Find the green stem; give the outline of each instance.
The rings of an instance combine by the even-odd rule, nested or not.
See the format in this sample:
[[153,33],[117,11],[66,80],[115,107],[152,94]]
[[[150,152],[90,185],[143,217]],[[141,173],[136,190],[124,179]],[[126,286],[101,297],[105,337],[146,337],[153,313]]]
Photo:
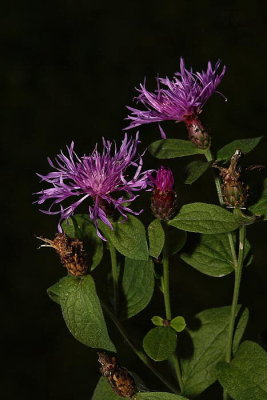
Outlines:
[[[165,311],[167,321],[172,319],[171,312],[170,296],[169,279],[169,258],[167,253],[166,244],[163,250],[163,271],[162,284],[164,297]],[[175,371],[176,376],[180,387],[181,393],[183,389],[182,375],[179,360],[176,353],[174,353],[169,359]]]
[[109,242],[109,248],[111,260],[112,272],[113,286],[113,290],[114,308],[115,314],[117,314],[118,308],[118,279],[119,281],[118,270],[117,261],[116,250],[114,246],[113,246],[111,242]]
[[[231,251],[233,266],[235,270],[237,267],[237,259],[234,242],[233,234],[230,232],[228,232],[227,235],[230,247],[230,251]],[[213,174],[216,188],[220,205],[223,206],[224,204],[221,186],[219,177],[217,175]],[[211,161],[213,160],[213,156],[210,150],[211,149],[207,149],[204,155],[209,163]]]
[[231,361],[232,351],[232,346],[234,330],[235,321],[236,317],[237,309],[239,294],[242,272],[244,256],[244,249],[245,243],[246,229],[244,225],[242,225],[239,230],[239,253],[237,267],[235,271],[235,280],[233,296],[231,311],[227,343],[226,348],[226,356],[225,360],[229,363]]
[[[226,346],[226,352],[225,361],[229,363],[232,357],[232,351],[234,332],[236,318],[238,302],[242,273],[244,257],[244,250],[246,235],[246,228],[243,224],[239,230],[239,249],[238,260],[237,265],[235,271],[235,279],[233,295],[231,310],[229,325],[228,336]],[[224,389],[223,398],[225,400],[229,398],[227,393]],[[239,212],[239,209],[234,211]]]
[[108,316],[112,321],[118,330],[125,341],[129,346],[132,350],[138,357],[151,371],[168,389],[174,393],[178,394],[178,392],[160,373],[155,369],[150,360],[145,354],[142,350],[137,349],[135,346],[128,337],[128,336],[124,328],[121,324],[120,322],[115,315],[104,302],[101,301],[102,306]]

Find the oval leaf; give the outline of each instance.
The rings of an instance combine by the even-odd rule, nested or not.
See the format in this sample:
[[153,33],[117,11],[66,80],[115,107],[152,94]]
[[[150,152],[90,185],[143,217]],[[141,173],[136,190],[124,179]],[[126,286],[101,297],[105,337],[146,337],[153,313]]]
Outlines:
[[192,232],[211,234],[222,233],[232,231],[238,228],[242,224],[241,220],[230,212],[222,208],[222,207],[211,204],[203,203],[192,203],[183,206],[180,211],[173,219],[169,221],[169,224],[179,229]]
[[212,162],[208,162],[200,160],[195,160],[188,164],[186,168],[186,178],[184,183],[187,184],[191,184],[193,183],[201,177],[207,170],[210,166]]
[[219,363],[217,367],[219,380],[222,385],[234,400],[267,400],[267,354],[258,344],[251,341],[245,341],[241,345],[234,358],[230,363]]
[[242,312],[240,316],[237,317],[237,324],[233,340],[233,344],[232,349],[233,347],[233,353],[235,354],[239,348],[240,342],[243,336],[246,329],[249,317],[249,311],[246,307]]
[[76,339],[82,343],[90,347],[104,349],[110,351],[116,351],[114,346],[109,337],[106,325],[99,300],[97,296],[93,279],[90,275],[86,275],[85,277],[79,278],[68,276],[60,280],[60,292],[59,290],[60,303],[64,319],[69,330]]
[[137,260],[148,260],[149,255],[148,250],[145,227],[139,219],[129,214],[127,220],[120,218],[119,221],[112,224],[114,230],[112,230],[106,225],[101,221],[99,221],[99,227],[104,234],[107,239],[110,240],[118,252],[119,252],[125,256]]
[[[200,234],[202,235],[191,235],[193,240],[190,242],[180,255],[181,259],[188,264],[199,271],[207,275],[215,277],[222,277],[234,271],[230,246],[229,244],[229,240],[226,234],[210,235]],[[245,256],[246,258],[250,250],[250,246],[248,241],[246,241],[245,250]]]
[[165,235],[164,230],[161,224],[161,220],[156,219],[155,220],[151,222],[148,228],[149,246],[149,253],[152,257],[157,258],[158,258],[163,248],[165,240]]
[[160,361],[167,360],[174,352],[176,348],[176,332],[170,327],[157,327],[152,329],[148,332],[144,338],[143,342],[143,346],[145,351],[148,355],[151,358],[155,361]]
[[91,270],[95,269],[100,263],[102,259],[103,255],[103,243],[101,239],[97,236],[96,229],[94,225],[87,214],[78,214],[71,217],[67,220],[63,221],[62,226],[63,231],[70,237],[79,239],[83,241],[88,248],[87,253],[89,259],[89,263],[91,266]]
[[181,316],[177,316],[171,320],[170,325],[175,331],[179,333],[183,331],[185,329],[186,325],[185,319]]
[[169,159],[173,158],[193,155],[198,154],[204,154],[205,150],[198,149],[197,147],[193,145],[191,141],[187,140],[173,139],[164,139],[153,142],[149,147],[149,152],[155,157],[159,159]]
[[154,268],[152,260],[145,261],[141,261],[125,258],[125,264],[123,273],[122,284],[123,298],[125,306],[125,310],[122,312],[127,319],[137,314],[145,308],[149,303],[153,294],[154,288]]
[[260,137],[243,139],[239,139],[232,142],[226,145],[219,150],[217,154],[217,160],[219,161],[223,160],[227,160],[231,158],[237,149],[241,151],[241,152],[245,154],[253,150],[259,143],[263,137],[262,136]]
[[[186,328],[189,337],[184,336],[185,343],[183,343],[183,338],[181,335],[179,348],[181,349],[186,346],[186,343],[191,342],[192,353],[190,357],[187,353],[184,359],[181,354],[181,364],[183,376],[184,389],[182,394],[189,397],[197,396],[213,383],[216,381],[217,374],[216,369],[216,364],[220,361],[224,360],[225,356],[225,352],[231,307],[220,307],[206,310],[196,315],[192,322],[187,324],[193,328]],[[241,332],[238,331],[236,340],[239,340]],[[238,311],[241,309],[239,305]]]

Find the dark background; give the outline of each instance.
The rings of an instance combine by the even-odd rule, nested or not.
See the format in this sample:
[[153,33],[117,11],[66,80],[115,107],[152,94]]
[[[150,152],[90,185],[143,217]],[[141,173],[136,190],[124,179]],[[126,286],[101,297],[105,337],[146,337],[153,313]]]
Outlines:
[[[216,61],[219,57],[227,66],[227,73],[219,89],[228,97],[228,104],[216,95],[207,104],[203,117],[213,137],[213,144],[217,148],[234,139],[264,135],[266,130],[266,111],[267,69],[266,46],[267,33],[264,1],[185,1],[104,2],[59,0],[42,2],[30,0],[2,3],[1,20],[0,97],[2,205],[1,229],[3,236],[1,292],[2,351],[5,356],[0,377],[2,399],[48,399],[81,400],[89,399],[99,377],[95,352],[76,342],[67,331],[57,305],[51,302],[45,290],[65,273],[58,260],[50,250],[36,250],[39,244],[34,235],[53,236],[58,219],[40,214],[36,205],[32,205],[32,193],[41,190],[35,171],[45,173],[50,170],[45,157],[54,155],[74,139],[78,152],[90,152],[95,142],[103,136],[121,139],[126,115],[125,104],[132,104],[134,89],[146,74],[149,87],[154,88],[154,77],[169,75],[178,70],[179,56],[184,56],[188,66],[198,69],[205,68],[208,60]],[[180,261],[178,268],[174,258],[172,282],[177,314],[189,316],[208,307],[231,304],[232,276],[220,279],[206,277]],[[266,228],[263,224],[250,227],[249,235],[256,255],[253,264],[244,275],[241,302],[249,307],[252,314],[246,336],[263,344],[267,326],[266,264],[263,251],[266,246]],[[180,159],[174,166],[179,200],[183,202],[216,200],[213,184],[209,173],[191,188],[182,184],[184,167],[189,159]],[[148,386],[154,389],[165,390],[127,349],[126,345],[121,344],[123,364],[140,374]],[[142,335],[152,326],[141,314],[128,324],[129,330],[135,338]],[[159,137],[156,125],[141,127],[144,147]],[[266,163],[266,141],[248,158],[247,163]],[[169,137],[186,137],[183,125],[165,124]],[[160,305],[158,291],[148,311],[152,317]],[[161,165],[147,155],[147,167]],[[215,398],[210,388],[202,399]]]

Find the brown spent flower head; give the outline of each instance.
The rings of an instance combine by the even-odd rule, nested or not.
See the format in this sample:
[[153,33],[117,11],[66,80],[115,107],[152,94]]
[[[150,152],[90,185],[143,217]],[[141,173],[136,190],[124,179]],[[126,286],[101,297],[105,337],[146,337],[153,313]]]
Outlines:
[[63,266],[67,268],[69,274],[77,277],[85,275],[87,273],[86,254],[83,246],[83,242],[78,239],[72,239],[63,233],[57,233],[54,240],[38,237],[38,238],[46,243],[40,247],[51,247],[55,249],[59,255]]
[[231,159],[230,164],[228,168],[221,167],[216,164],[212,166],[219,169],[222,180],[221,188],[223,196],[223,200],[226,206],[230,208],[245,208],[246,203],[248,195],[248,186],[243,182],[241,177],[242,169],[239,163],[242,154],[240,150],[236,150]]
[[113,356],[104,352],[98,352],[98,360],[101,365],[100,371],[103,376],[106,377],[114,392],[118,395],[124,398],[130,398],[137,393],[137,388],[135,382],[133,378],[130,374],[127,369],[121,366],[120,365],[116,356]]

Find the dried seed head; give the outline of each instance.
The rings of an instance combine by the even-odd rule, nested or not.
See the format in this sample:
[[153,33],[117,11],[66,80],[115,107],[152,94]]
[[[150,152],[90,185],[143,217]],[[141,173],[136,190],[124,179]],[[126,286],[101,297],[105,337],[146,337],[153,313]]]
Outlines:
[[242,180],[242,169],[240,165],[240,158],[242,157],[242,153],[240,150],[236,150],[231,159],[230,164],[228,168],[221,167],[215,164],[213,165],[220,170],[220,175],[222,179],[221,190],[222,188],[223,199],[226,206],[230,208],[243,208],[245,207],[248,195],[248,187]]
[[133,378],[126,368],[122,367],[119,363],[117,358],[113,355],[108,354],[104,352],[98,352],[98,360],[101,365],[100,371],[103,376],[106,377],[112,388],[116,394],[124,398],[130,398],[137,393],[137,388],[135,382]]
[[45,242],[41,247],[50,247],[54,248],[59,255],[63,266],[67,268],[69,274],[76,276],[82,276],[87,273],[86,254],[83,246],[83,242],[78,239],[72,239],[63,233],[57,233],[54,240],[39,237],[37,238]]

